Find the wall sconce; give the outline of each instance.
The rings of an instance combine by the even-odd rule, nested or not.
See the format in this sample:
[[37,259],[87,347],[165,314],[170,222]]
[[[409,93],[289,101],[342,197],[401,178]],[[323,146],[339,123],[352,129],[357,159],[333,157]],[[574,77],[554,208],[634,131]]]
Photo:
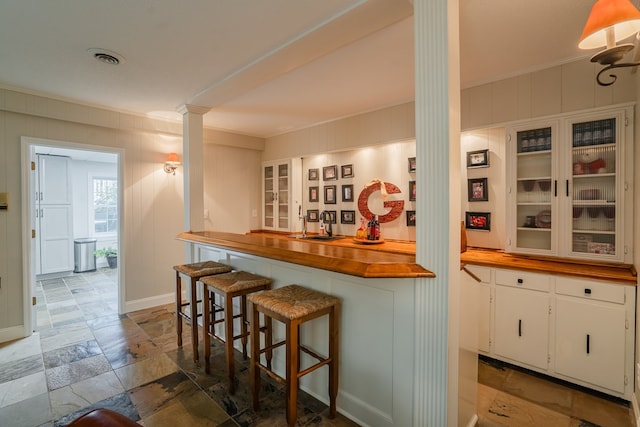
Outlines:
[[171,174],[175,175],[175,171],[178,165],[180,164],[178,156],[176,153],[169,153],[164,165],[164,170],[167,174],[171,173]]
[[630,43],[616,45],[616,43],[640,31],[640,11],[628,0],[597,0],[592,9],[582,34],[578,47],[582,49],[591,49],[606,46],[604,50],[592,56],[591,62],[597,62],[605,66],[597,75],[596,80],[602,86],[608,86],[614,84],[617,78],[616,74],[610,74],[611,82],[602,82],[600,78],[602,73],[614,68],[639,66],[640,62],[620,63],[623,57],[634,48],[634,44]]

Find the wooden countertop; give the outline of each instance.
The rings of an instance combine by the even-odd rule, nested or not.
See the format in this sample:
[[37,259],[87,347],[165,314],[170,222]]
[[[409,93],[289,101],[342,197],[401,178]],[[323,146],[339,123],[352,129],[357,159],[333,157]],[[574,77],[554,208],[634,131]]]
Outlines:
[[508,254],[501,251],[477,248],[468,248],[466,252],[461,253],[461,263],[475,265],[543,273],[548,273],[593,279],[610,281],[633,286],[637,285],[637,273],[634,266],[630,264],[615,264],[559,258],[543,257],[533,257],[522,255]]
[[209,231],[183,232],[176,237],[180,240],[214,246],[263,257],[365,278],[400,278],[435,277],[434,273],[415,263],[415,244],[410,242],[397,242],[387,241],[379,245],[362,245],[354,242],[351,237],[330,241],[312,241],[293,238],[281,234],[261,232],[254,232],[247,234],[239,234]]

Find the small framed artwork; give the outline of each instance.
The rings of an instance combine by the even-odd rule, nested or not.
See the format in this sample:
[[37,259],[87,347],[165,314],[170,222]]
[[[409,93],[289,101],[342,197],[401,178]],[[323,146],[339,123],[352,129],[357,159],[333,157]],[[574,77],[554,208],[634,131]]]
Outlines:
[[307,210],[307,221],[310,222],[319,222],[319,210]]
[[334,224],[338,223],[337,222],[337,211],[334,210],[332,211],[327,210],[322,212],[323,216],[319,219],[326,223],[328,218],[329,223]]
[[409,227],[415,227],[416,225],[416,211],[414,210],[407,210],[406,213],[406,225]]
[[319,169],[315,168],[316,169],[309,169],[308,172],[308,180],[311,181],[315,181],[319,180]]
[[472,202],[483,201],[488,201],[488,178],[474,178],[472,179],[468,179],[468,201]]
[[408,170],[411,174],[412,173],[416,171],[416,157],[411,157],[409,158],[408,159]]
[[338,176],[337,165],[333,165],[331,166],[323,167],[323,179],[324,181],[331,180],[337,180]]
[[416,201],[416,181],[409,181],[409,200],[412,201]]
[[489,149],[484,150],[480,150],[467,152],[467,168],[489,167]]
[[341,223],[344,224],[355,224],[355,211],[353,210],[341,210]]
[[354,176],[354,172],[352,163],[347,165],[342,165],[341,168],[341,177],[344,178],[353,178]]
[[353,186],[354,185],[351,184],[347,185],[342,185],[342,201],[345,202],[351,202],[354,200],[353,195]]
[[324,186],[324,203],[327,204],[336,204],[336,194],[337,186],[335,185],[332,185],[328,186]]
[[319,187],[315,186],[311,186],[313,187],[309,187],[309,202],[318,202],[319,200],[319,194],[318,196],[319,191]]
[[467,230],[479,230],[490,231],[490,212],[465,212],[465,226]]

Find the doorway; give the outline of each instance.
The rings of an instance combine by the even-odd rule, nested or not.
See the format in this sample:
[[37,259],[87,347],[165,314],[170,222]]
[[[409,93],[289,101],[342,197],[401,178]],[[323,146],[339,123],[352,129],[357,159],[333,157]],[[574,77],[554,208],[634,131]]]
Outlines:
[[23,137],[22,144],[24,186],[30,195],[23,203],[26,253],[24,271],[26,277],[25,288],[25,332],[29,334],[36,330],[38,324],[37,311],[45,301],[39,301],[33,297],[43,298],[42,286],[56,283],[91,283],[94,277],[103,272],[115,281],[118,314],[122,313],[124,305],[122,287],[122,261],[110,268],[105,252],[118,254],[122,243],[122,191],[121,150],[66,142]]

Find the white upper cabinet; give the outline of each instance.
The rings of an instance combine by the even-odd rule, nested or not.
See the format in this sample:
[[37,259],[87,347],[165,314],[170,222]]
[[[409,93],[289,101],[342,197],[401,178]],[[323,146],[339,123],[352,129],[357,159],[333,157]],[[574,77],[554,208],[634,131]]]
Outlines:
[[507,251],[512,252],[547,255],[615,262],[632,262],[631,243],[624,224],[632,224],[632,174],[633,149],[632,144],[633,106],[597,110],[510,126],[507,131],[507,187],[508,224]]
[[262,167],[263,189],[263,228],[267,230],[282,231],[293,231],[300,230],[298,217],[301,210],[302,180],[301,159],[289,159],[289,160],[265,163]]

